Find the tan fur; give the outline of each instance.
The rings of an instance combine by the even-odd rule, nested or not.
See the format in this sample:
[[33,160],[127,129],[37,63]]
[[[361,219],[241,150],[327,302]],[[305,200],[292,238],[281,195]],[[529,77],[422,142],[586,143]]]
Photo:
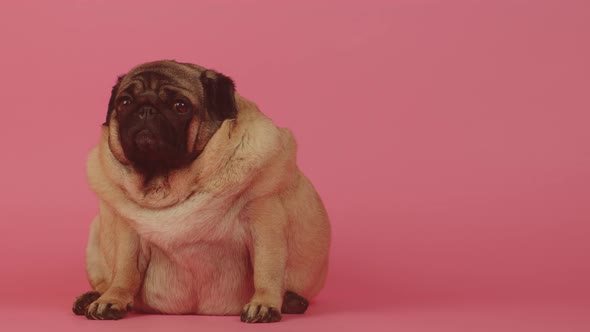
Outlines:
[[[103,127],[99,145],[91,152],[88,161],[88,177],[90,185],[100,198],[100,215],[93,221],[87,251],[87,270],[92,288],[103,295],[90,306],[104,307],[109,303],[122,308],[131,303],[138,311],[177,314],[237,315],[259,305],[263,308],[280,308],[284,291],[292,291],[308,299],[313,298],[323,286],[327,271],[330,231],[328,219],[320,198],[309,181],[296,166],[296,145],[290,131],[277,127],[249,101],[236,94],[238,119],[226,120],[212,137],[199,157],[188,167],[172,172],[165,178],[156,178],[146,185],[125,159],[115,133],[116,121],[112,116],[110,127]],[[190,130],[196,135],[198,126]]]

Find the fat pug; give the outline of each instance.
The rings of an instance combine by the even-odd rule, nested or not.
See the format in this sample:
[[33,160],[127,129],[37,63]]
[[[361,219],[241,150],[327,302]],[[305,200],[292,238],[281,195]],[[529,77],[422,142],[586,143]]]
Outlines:
[[139,65],[120,77],[113,89],[99,143],[88,156],[87,171],[90,187],[99,196],[99,214],[92,222],[86,253],[86,269],[92,290],[77,297],[73,307],[74,313],[92,319],[121,319],[132,307],[136,312],[171,314],[238,315],[246,323],[281,321],[281,313],[300,314],[305,312],[311,299],[318,294],[326,279],[330,241],[330,225],[324,206],[313,186],[296,165],[296,144],[289,130],[277,127],[250,101],[236,93],[233,81],[222,74],[196,65],[171,61],[158,61]]

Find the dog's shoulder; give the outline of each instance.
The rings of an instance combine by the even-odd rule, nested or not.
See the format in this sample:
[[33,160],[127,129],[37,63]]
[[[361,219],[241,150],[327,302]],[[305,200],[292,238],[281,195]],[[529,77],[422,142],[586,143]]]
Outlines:
[[278,127],[271,119],[261,112],[255,104],[243,98],[238,98],[238,108],[240,111],[240,115],[237,120],[237,132],[241,134],[241,139],[243,143],[241,146],[243,154],[251,154],[266,163],[280,159],[294,157],[296,152],[296,145],[292,133],[288,129]]
[[269,118],[260,111],[257,106],[246,100],[237,100],[242,112],[242,118],[238,118],[237,126],[243,126],[237,131],[241,133],[241,144],[234,152],[234,159],[239,167],[250,167],[250,175],[252,179],[249,186],[249,191],[252,196],[261,196],[279,190],[288,184],[298,172],[296,164],[296,158],[297,146],[293,135],[289,129],[279,127]]
[[194,174],[198,174],[199,181],[204,191],[210,191],[219,193],[258,192],[257,188],[264,182],[265,193],[280,185],[290,177],[295,167],[296,144],[292,134],[289,130],[276,126],[271,119],[262,113],[254,103],[236,94],[236,102],[238,109],[238,115],[236,119],[226,120],[209,142],[201,155],[192,167]]

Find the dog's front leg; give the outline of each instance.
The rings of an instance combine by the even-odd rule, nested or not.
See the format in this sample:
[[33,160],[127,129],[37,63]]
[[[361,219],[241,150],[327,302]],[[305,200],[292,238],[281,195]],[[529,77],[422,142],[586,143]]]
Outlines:
[[114,320],[122,318],[130,310],[134,297],[138,293],[141,283],[141,274],[138,257],[140,249],[140,240],[137,234],[126,221],[120,218],[113,213],[107,213],[103,210],[101,214],[102,221],[109,224],[111,232],[107,235],[113,238],[111,245],[115,245],[114,252],[114,261],[111,282],[99,298],[88,306],[86,313],[87,319],[110,320]]
[[249,204],[246,208],[246,216],[251,236],[250,255],[253,267],[255,292],[249,303],[245,305],[241,315],[241,320],[248,323],[271,322],[281,321],[280,309],[282,304],[284,289],[284,277],[287,258],[287,247],[286,238],[287,216],[279,197],[273,196],[261,198]]

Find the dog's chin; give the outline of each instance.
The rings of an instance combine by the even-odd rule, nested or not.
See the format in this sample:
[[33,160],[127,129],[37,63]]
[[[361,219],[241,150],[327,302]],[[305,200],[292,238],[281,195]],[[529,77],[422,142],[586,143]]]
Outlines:
[[157,156],[150,154],[135,156],[131,161],[131,163],[136,172],[148,178],[169,174],[168,173],[176,167],[168,161]]
[[172,170],[179,167],[179,159],[165,146],[151,137],[142,135],[136,139],[135,148],[127,154],[132,166],[140,173],[148,177],[167,174]]

